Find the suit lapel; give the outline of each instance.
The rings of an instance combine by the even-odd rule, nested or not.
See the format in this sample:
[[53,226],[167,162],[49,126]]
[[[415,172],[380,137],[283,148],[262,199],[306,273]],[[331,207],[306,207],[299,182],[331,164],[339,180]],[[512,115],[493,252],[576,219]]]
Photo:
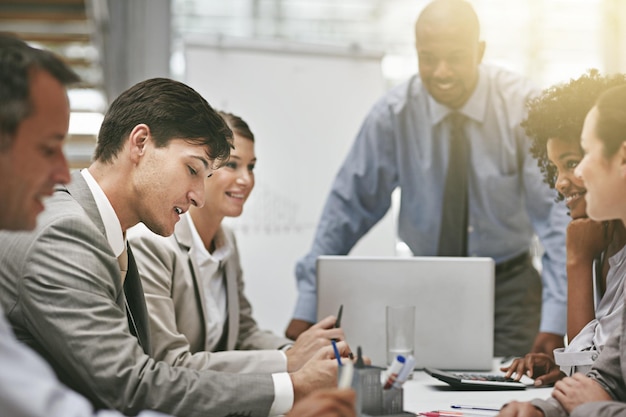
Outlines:
[[[122,289],[121,282],[121,276],[116,277],[115,284],[119,290],[116,302],[120,307],[125,309],[124,302],[124,294],[126,294],[129,310],[129,325],[131,332],[137,338],[145,353],[150,354],[151,350],[151,346],[149,338],[148,321],[148,315],[143,290],[134,258],[129,246],[128,249],[128,272]],[[80,204],[94,224],[106,239],[106,230],[93,195],[80,171],[73,171],[71,181],[67,186],[59,185],[56,187],[56,191],[67,192]],[[134,320],[135,326],[131,323],[131,316]],[[113,252],[110,256],[114,257]],[[115,261],[117,264],[117,257]]]
[[[193,284],[195,289],[196,301],[201,313],[202,322],[200,328],[202,331],[202,340],[206,342],[206,323],[207,319],[206,312],[204,288],[200,280],[199,269],[197,264],[191,253],[192,242],[193,240],[191,230],[192,224],[188,219],[189,214],[187,212],[175,226],[174,236],[182,253],[187,259],[192,278]],[[203,341],[203,346],[206,344]]]

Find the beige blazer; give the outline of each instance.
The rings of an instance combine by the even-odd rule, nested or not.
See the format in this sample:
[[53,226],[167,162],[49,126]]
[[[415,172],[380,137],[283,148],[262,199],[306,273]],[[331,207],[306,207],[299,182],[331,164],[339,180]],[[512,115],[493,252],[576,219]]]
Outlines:
[[129,230],[127,236],[133,251],[145,291],[150,320],[151,341],[155,357],[177,365],[233,372],[286,372],[285,355],[277,349],[288,344],[290,340],[259,329],[252,315],[251,305],[244,294],[243,275],[234,234],[226,227],[222,228],[232,252],[222,263],[227,295],[227,320],[218,353],[207,351],[206,340],[206,314],[204,290],[195,260],[190,255],[192,243],[191,223],[187,215],[183,215],[172,236],[165,238],[152,233],[142,224]]

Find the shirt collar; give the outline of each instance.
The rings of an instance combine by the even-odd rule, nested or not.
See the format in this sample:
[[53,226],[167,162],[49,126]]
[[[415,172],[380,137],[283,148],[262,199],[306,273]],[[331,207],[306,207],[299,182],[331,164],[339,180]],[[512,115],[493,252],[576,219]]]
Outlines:
[[[455,110],[467,117],[481,123],[484,121],[488,100],[489,87],[486,75],[482,66],[480,66],[476,88],[468,100],[460,110]],[[436,125],[446,118],[449,114],[456,111],[438,102],[429,94],[427,96],[432,115],[431,120],[432,127]]]
[[204,257],[212,258],[217,261],[224,260],[230,253],[230,241],[220,226],[214,238],[215,249],[212,254],[206,249],[189,212],[188,212],[183,215],[187,216],[189,222],[190,230],[192,237],[192,250],[198,251],[204,255]]
[[125,241],[120,222],[110,202],[102,189],[90,173],[88,169],[82,169],[81,173],[87,184],[94,198],[99,213],[104,224],[107,239],[116,257],[119,257],[123,251],[125,246]]

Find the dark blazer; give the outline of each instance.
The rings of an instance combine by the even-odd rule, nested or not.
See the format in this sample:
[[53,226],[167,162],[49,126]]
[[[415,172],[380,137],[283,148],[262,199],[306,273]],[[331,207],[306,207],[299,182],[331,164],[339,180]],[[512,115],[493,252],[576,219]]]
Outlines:
[[[92,195],[82,175],[75,171],[69,187],[60,187],[48,201],[46,209],[39,218],[37,228],[32,232],[0,232],[0,302],[18,338],[40,353],[52,366],[62,382],[89,398],[96,407],[117,409],[131,416],[144,408],[181,416],[197,417],[231,415],[264,416],[268,414],[274,395],[272,377],[268,374],[233,374],[171,366],[164,362],[158,362],[147,355],[130,331],[123,301],[119,264],[106,238],[103,224]],[[142,319],[138,326],[147,332],[147,323]],[[139,296],[139,306],[145,301]]]

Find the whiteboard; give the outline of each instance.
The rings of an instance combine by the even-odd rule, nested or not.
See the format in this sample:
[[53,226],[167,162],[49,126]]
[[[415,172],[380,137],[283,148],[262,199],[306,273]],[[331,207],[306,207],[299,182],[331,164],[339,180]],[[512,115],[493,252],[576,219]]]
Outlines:
[[[351,145],[366,114],[385,89],[381,68],[382,53],[365,53],[357,48],[325,47],[273,41],[269,42],[223,38],[189,38],[184,39],[185,63],[185,82],[202,94],[213,107],[237,114],[247,121],[255,136],[258,161],[255,171],[256,185],[239,218],[226,220],[236,231],[246,285],[246,293],[253,307],[254,316],[261,327],[282,335],[292,315],[297,295],[295,268],[297,260],[306,254],[311,246],[316,226],[333,180]],[[350,254],[367,255],[395,255],[396,240],[393,216],[390,211],[386,217],[360,241]]]

